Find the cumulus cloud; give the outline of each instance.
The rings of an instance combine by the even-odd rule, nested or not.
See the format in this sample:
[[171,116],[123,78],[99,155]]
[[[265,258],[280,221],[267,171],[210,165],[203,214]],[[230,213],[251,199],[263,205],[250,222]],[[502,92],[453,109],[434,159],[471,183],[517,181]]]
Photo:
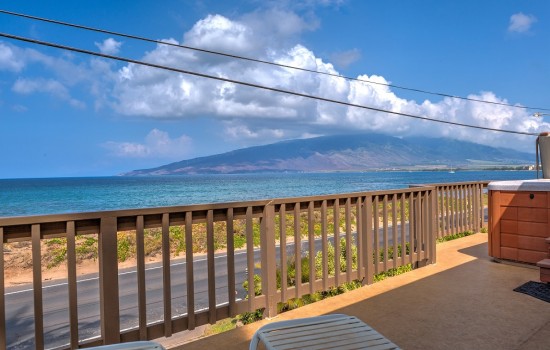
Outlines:
[[[251,144],[274,142],[278,140],[348,132],[372,131],[404,136],[413,135],[446,136],[500,146],[508,146],[517,141],[521,149],[532,150],[532,142],[522,137],[480,131],[443,124],[426,122],[372,110],[345,106],[246,86],[132,64],[120,66],[102,59],[94,59],[78,64],[70,56],[54,57],[0,42],[0,69],[15,73],[23,71],[28,65],[38,64],[54,72],[54,79],[18,79],[11,88],[19,94],[46,93],[78,106],[75,89],[86,85],[95,100],[95,108],[112,108],[121,115],[161,120],[206,117],[218,122],[225,138]],[[142,60],[157,64],[250,83],[391,111],[468,124],[536,133],[550,129],[550,124],[530,117],[524,110],[511,107],[485,104],[450,98],[415,101],[401,97],[398,91],[386,86],[389,82],[386,77],[369,74],[357,75],[359,79],[380,83],[375,84],[227,58],[159,44],[143,55]],[[164,38],[166,42],[222,51],[322,72],[339,75],[338,68],[352,63],[361,56],[359,50],[349,50],[332,57],[329,61],[321,59],[314,51],[300,43],[300,35],[317,27],[315,20],[305,19],[293,12],[278,8],[254,12],[235,18],[212,14],[195,23],[186,33],[175,33],[173,38]],[[112,141],[103,145],[115,155],[129,157],[183,157],[192,142],[185,136],[173,139],[165,132],[154,128],[143,142],[126,142]],[[521,14],[512,15],[511,26],[515,32],[528,31],[535,18]],[[488,91],[472,93],[471,98],[503,103],[508,101]],[[96,43],[102,52],[116,52],[121,43],[108,39],[101,43]]]
[[192,141],[189,137],[185,135],[172,139],[167,132],[157,129],[153,129],[147,135],[143,143],[123,142],[110,141],[103,144],[104,147],[111,151],[111,154],[118,157],[129,158],[148,158],[152,157],[169,158],[175,158],[182,157],[188,154],[192,143]]
[[521,12],[513,14],[510,18],[508,29],[509,32],[522,33],[528,32],[533,24],[537,22],[537,18],[532,15],[526,15]]
[[108,38],[101,42],[102,43],[95,42],[95,44],[99,49],[101,53],[109,55],[113,55],[119,53],[122,42],[119,42],[112,38]]
[[[395,134],[400,136],[413,135],[447,136],[500,146],[510,146],[510,139],[503,135],[436,123],[431,123],[371,110],[345,106],[208,79],[130,64],[117,71],[118,77],[113,92],[115,107],[120,114],[166,119],[182,119],[199,116],[207,116],[220,119],[225,127],[225,136],[229,139],[250,140],[251,144],[260,141],[264,143],[311,134],[315,135],[355,131],[372,131]],[[533,120],[528,113],[521,109],[448,98],[438,101],[418,101],[404,99],[389,87],[385,77],[374,75],[359,75],[357,79],[375,82],[379,84],[347,80],[337,77],[213,56],[162,45],[158,46],[143,57],[146,61],[202,73],[331,99],[374,108],[487,127],[533,132],[549,129],[550,125],[540,120]],[[295,35],[310,29],[295,14],[283,16],[279,10],[276,20],[266,18],[264,13],[251,13],[235,20],[219,15],[210,15],[199,21],[185,34],[181,43],[174,39],[165,39],[171,42],[223,51],[332,74],[340,74],[332,63],[325,61],[305,46],[296,43]],[[349,50],[332,62],[339,66],[349,64],[361,54],[356,50]],[[491,92],[472,93],[472,98],[500,103],[508,102]],[[514,21],[516,28],[520,28],[521,19]],[[282,28],[290,23],[290,29]]]

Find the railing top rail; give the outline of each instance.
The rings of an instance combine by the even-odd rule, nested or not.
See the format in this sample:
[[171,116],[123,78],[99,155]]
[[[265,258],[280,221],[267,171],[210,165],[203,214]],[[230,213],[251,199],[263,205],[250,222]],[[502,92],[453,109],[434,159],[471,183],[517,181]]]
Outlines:
[[409,187],[412,188],[422,187],[431,186],[435,187],[452,186],[460,186],[464,185],[481,184],[487,186],[493,180],[489,180],[485,181],[466,181],[460,182],[444,183],[440,183],[420,184],[410,184]]
[[7,226],[28,225],[42,223],[49,223],[73,221],[96,220],[107,217],[119,217],[117,218],[153,215],[204,211],[211,210],[222,210],[230,208],[241,208],[254,207],[261,208],[269,204],[277,205],[280,204],[342,199],[349,198],[355,198],[365,196],[375,196],[399,194],[410,193],[421,191],[428,191],[436,188],[431,185],[423,185],[416,187],[406,188],[391,190],[383,190],[321,195],[302,197],[281,198],[238,202],[213,203],[178,206],[160,207],[103,211],[54,214],[27,216],[5,217],[0,217],[0,226],[6,227]]

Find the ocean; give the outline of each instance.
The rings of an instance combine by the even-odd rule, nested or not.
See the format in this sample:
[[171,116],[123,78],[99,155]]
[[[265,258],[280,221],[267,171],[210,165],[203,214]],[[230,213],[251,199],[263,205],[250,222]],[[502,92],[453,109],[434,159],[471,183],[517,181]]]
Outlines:
[[138,177],[43,178],[39,179],[0,179],[0,217],[22,216],[112,210],[210,203],[216,203],[342,193],[405,188],[412,184],[457,182],[532,179],[536,178],[535,171],[458,171],[454,173],[442,171],[390,172],[296,173],[245,174],[162,176]]

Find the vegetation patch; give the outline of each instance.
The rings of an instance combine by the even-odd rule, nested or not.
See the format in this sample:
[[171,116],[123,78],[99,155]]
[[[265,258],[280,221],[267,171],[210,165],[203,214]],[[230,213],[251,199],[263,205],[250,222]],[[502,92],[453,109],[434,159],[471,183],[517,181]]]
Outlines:
[[453,240],[464,237],[469,236],[475,234],[475,232],[471,231],[466,231],[454,234],[453,234],[439,238],[435,241],[438,243],[440,243]]

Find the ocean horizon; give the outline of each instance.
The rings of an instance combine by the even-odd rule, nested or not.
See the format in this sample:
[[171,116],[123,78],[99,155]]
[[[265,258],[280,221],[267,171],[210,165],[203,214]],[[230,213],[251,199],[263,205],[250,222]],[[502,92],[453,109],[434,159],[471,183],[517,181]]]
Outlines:
[[406,188],[413,184],[534,179],[536,175],[536,171],[492,171],[458,171],[451,173],[444,171],[388,171],[364,172],[284,173],[230,174],[132,177],[120,176],[96,177],[78,177],[22,179],[0,179],[0,217],[26,216],[144,208],[214,203],[235,202],[279,198],[298,197]]

